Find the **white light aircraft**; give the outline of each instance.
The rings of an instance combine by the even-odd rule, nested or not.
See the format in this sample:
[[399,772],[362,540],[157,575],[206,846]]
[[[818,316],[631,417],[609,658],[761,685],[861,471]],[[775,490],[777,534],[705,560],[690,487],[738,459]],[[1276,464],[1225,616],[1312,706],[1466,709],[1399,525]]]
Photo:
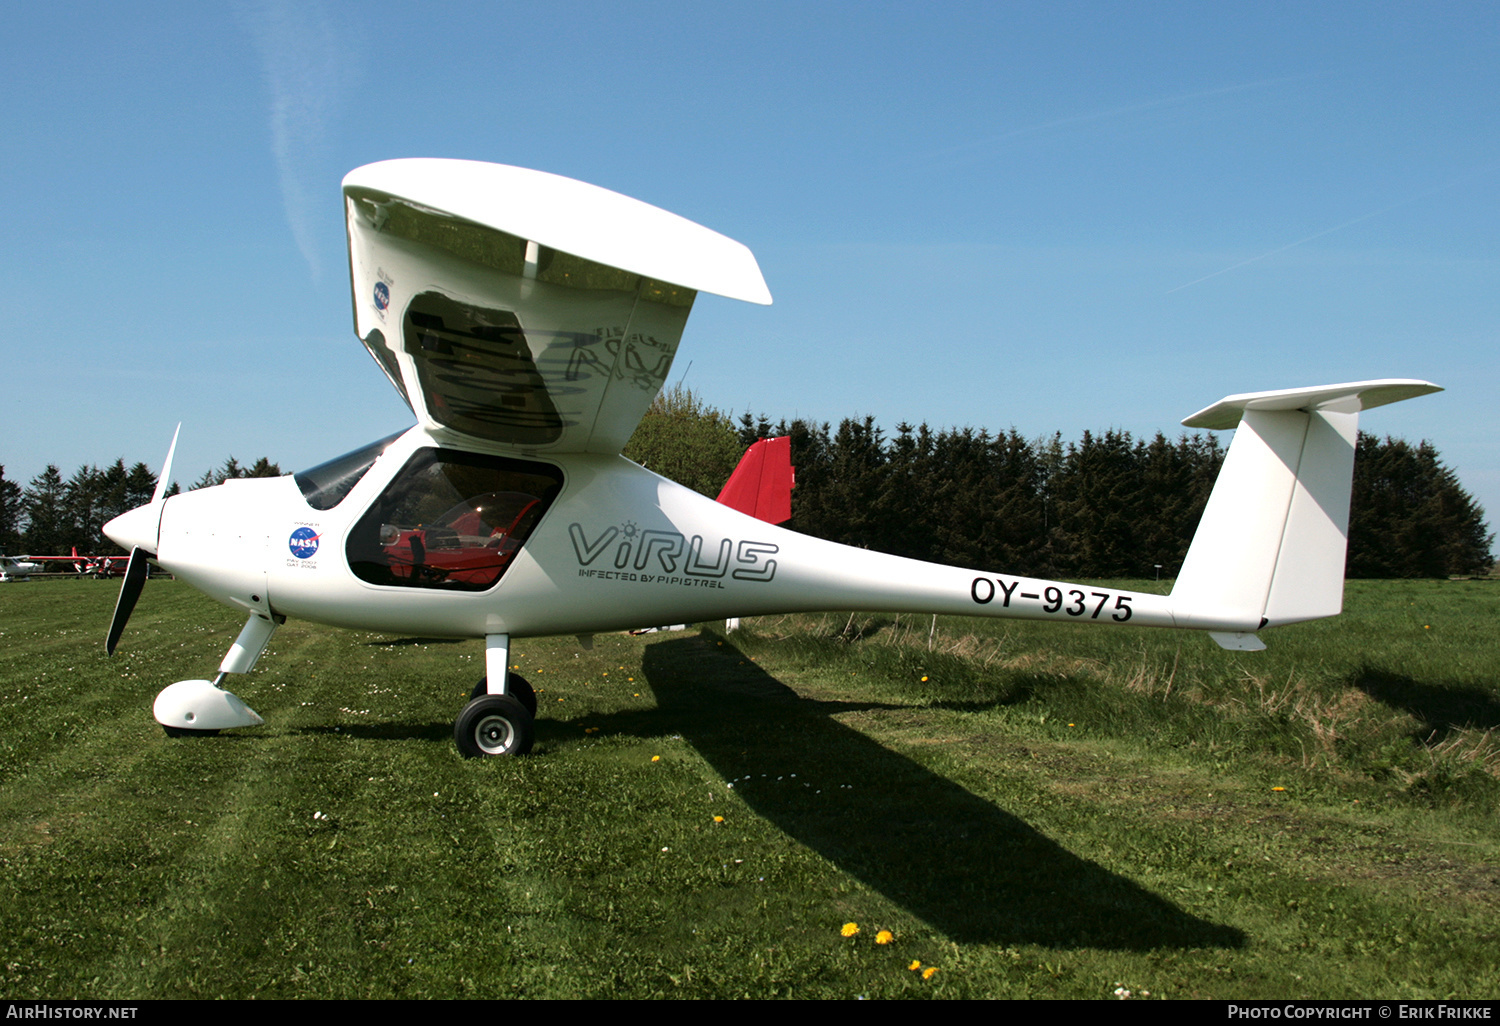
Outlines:
[[1439,390],[1425,381],[1392,379],[1230,396],[1183,421],[1189,427],[1238,429],[1176,584],[1168,596],[944,566],[838,545],[783,529],[695,493],[630,462],[619,453],[668,375],[693,301],[700,290],[763,305],[772,299],[751,251],[722,235],[647,204],[574,180],[511,166],[412,158],[358,168],[343,180],[356,335],[416,415],[417,426],[290,477],[238,480],[166,498],[171,449],[152,501],[109,522],[104,531],[132,554],[106,644],[112,653],[142,588],[148,558],[248,617],[213,680],[179,681],[160,692],[153,713],[171,734],[258,725],[262,718],[221,685],[227,675],[248,673],[287,616],[355,629],[485,639],[486,673],[454,724],[457,746],[465,756],[519,755],[532,746],[535,697],[525,679],[507,670],[511,639],[795,611],[856,610],[940,613],[1203,630],[1228,649],[1259,650],[1261,629],[1340,613],[1353,453],[1360,410]]
[[39,572],[43,569],[42,564],[33,561],[28,557],[11,557],[0,554],[0,582],[12,582],[26,579],[29,575]]

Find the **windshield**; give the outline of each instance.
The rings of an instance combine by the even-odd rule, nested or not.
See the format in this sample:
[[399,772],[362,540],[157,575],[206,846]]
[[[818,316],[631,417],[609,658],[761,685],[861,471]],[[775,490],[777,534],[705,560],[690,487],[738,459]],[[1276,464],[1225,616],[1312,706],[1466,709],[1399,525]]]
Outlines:
[[405,433],[404,429],[363,447],[295,474],[294,478],[309,506],[319,510],[332,510],[344,499],[389,445]]

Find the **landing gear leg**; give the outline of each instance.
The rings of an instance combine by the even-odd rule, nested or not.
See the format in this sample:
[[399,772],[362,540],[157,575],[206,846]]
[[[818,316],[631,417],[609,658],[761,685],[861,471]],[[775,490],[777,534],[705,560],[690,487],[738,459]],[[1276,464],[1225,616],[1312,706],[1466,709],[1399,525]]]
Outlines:
[[[511,671],[507,680],[507,693],[517,699],[535,719],[537,709],[537,699],[534,689],[526,679]],[[470,699],[472,700],[488,694],[488,676],[480,679],[471,690]]]
[[214,680],[187,680],[172,684],[159,693],[153,707],[154,717],[171,737],[206,736],[227,728],[262,725],[263,719],[235,695],[220,686],[229,673],[248,673],[264,650],[279,623],[284,622],[284,617],[272,618],[253,612],[222,662]]
[[508,672],[508,634],[493,634],[486,637],[486,677],[481,679],[471,694],[471,700],[455,721],[454,736],[459,752],[466,757],[522,755],[530,751],[533,743],[536,702],[534,691],[524,679]]

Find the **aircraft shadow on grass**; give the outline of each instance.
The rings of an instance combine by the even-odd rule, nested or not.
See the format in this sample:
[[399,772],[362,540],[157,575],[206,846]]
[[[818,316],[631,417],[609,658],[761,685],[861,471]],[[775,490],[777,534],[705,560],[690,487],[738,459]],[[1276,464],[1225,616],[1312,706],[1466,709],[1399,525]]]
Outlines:
[[1458,685],[1448,686],[1420,682],[1412,677],[1376,667],[1363,666],[1351,677],[1350,684],[1390,708],[1406,712],[1424,724],[1413,735],[1420,741],[1445,739],[1456,727],[1488,731],[1500,726],[1500,703],[1492,692],[1475,687]]
[[[655,730],[676,729],[724,776],[752,809],[792,837],[956,941],[1135,950],[1162,948],[1239,948],[1246,942],[1242,931],[1198,918],[1125,878],[1074,855],[1015,816],[833,719],[834,713],[883,707],[879,704],[807,701],[729,646],[702,635],[660,642],[645,649],[643,671],[660,705]],[[837,780],[822,779],[830,762],[845,767]]]
[[[1198,918],[1128,879],[1073,854],[1015,816],[835,720],[838,713],[905,706],[874,702],[830,702],[805,699],[712,634],[656,642],[645,649],[642,672],[656,698],[656,709],[585,717],[607,733],[647,738],[675,732],[691,743],[754,811],[788,835],[956,941],[1144,951],[1161,948],[1240,948],[1247,942],[1243,931]],[[452,728],[444,723],[341,724],[336,732],[357,738],[448,740]],[[544,745],[577,739],[576,725],[546,716],[537,722],[537,739]],[[836,780],[823,777],[830,763],[844,767]],[[304,727],[297,733],[335,733],[334,727]]]

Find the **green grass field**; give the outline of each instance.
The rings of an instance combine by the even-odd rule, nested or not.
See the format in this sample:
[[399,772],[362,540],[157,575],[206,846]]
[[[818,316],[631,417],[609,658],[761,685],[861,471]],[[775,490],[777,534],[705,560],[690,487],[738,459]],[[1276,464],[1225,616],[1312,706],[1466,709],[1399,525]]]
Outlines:
[[101,643],[118,587],[104,582],[48,580],[0,587],[0,961],[8,998],[279,997],[1079,997],[1084,998],[1495,997],[1500,909],[1500,737],[1500,585],[1487,582],[1351,582],[1343,618],[1267,632],[1267,653],[1231,654],[1190,633],[929,617],[805,616],[749,620],[745,631],[600,636],[590,652],[570,638],[516,642],[512,659],[540,692],[536,753],[520,760],[463,761],[450,726],[483,668],[482,644],[361,634],[289,622],[253,673],[230,684],[268,723],[214,738],[169,740],[149,716],[155,692],[176,679],[211,676],[241,623],[179,582],[151,581],[114,660]]

